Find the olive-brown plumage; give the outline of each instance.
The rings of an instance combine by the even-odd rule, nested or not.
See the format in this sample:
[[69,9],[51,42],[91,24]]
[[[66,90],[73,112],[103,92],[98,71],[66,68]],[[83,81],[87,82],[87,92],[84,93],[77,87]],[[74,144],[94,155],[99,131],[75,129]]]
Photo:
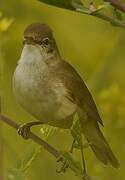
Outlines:
[[14,74],[13,82],[14,92],[19,103],[31,114],[42,122],[46,124],[63,128],[70,128],[72,124],[73,118],[76,112],[78,114],[83,133],[90,145],[97,158],[101,161],[106,165],[109,163],[113,166],[117,168],[119,164],[116,158],[104,137],[99,127],[99,122],[102,126],[103,123],[98,112],[97,108],[91,95],[83,80],[72,66],[61,58],[55,41],[53,35],[51,28],[44,24],[36,23],[28,26],[24,32],[24,46],[21,57],[19,61],[18,65]]
[[24,38],[30,38],[35,41],[36,39],[36,43],[41,42],[43,38],[47,37],[51,38],[53,37],[52,35],[52,31],[50,27],[45,24],[43,24],[37,23],[34,27],[34,24],[29,25],[25,30],[24,33]]

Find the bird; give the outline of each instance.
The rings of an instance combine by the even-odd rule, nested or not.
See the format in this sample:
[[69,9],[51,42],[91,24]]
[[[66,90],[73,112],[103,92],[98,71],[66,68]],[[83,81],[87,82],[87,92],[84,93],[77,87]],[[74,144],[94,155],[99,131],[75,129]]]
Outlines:
[[38,120],[26,123],[20,126],[19,132],[26,140],[27,136],[27,133],[32,126],[39,124],[47,124],[56,127],[66,129],[70,129],[72,125],[75,114],[77,114],[80,122],[81,130],[88,143],[95,155],[102,163],[106,165],[110,164],[115,168],[119,168],[119,163],[117,159],[100,129],[100,125],[104,126],[96,105],[90,92],[85,83],[73,66],[64,60],[61,56],[55,39],[53,34],[53,30],[46,24],[38,23],[34,23],[29,25],[28,25],[24,31],[23,47],[21,55],[13,75],[13,91],[18,103],[30,114]]

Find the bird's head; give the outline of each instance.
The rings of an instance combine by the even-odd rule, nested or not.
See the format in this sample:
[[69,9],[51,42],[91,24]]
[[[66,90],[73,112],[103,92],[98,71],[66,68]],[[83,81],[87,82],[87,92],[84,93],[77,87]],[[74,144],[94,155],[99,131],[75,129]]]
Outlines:
[[37,46],[42,49],[45,53],[52,53],[56,48],[56,43],[54,38],[53,35],[52,29],[47,25],[45,24],[35,23],[30,25],[25,29],[24,34],[24,38],[23,42],[25,46],[25,44],[30,45]]

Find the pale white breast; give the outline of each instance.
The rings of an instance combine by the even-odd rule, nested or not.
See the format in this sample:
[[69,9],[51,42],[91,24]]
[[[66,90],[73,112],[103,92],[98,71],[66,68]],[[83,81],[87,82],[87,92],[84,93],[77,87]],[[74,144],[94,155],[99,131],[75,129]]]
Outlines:
[[[40,116],[40,115],[45,108],[47,107],[45,98],[46,96],[44,92],[45,92],[45,81],[43,81],[43,77],[45,73],[46,71],[47,73],[47,66],[42,58],[44,58],[43,57],[39,48],[40,47],[29,45],[25,45],[22,51],[21,57],[19,61],[16,69],[14,73],[13,80],[13,87],[14,93],[18,102],[28,111],[32,114],[36,116],[36,115]],[[43,104],[40,103],[43,102]]]
[[44,121],[42,122],[47,122],[57,120],[61,120],[73,114],[76,110],[76,105],[71,101],[67,98],[68,94],[66,89],[62,83],[55,84],[54,80],[51,87],[49,86],[47,78],[46,78],[48,70],[48,65],[44,62],[44,58],[43,54],[39,48],[40,47],[35,47],[31,45],[28,45],[23,48],[22,54],[15,72],[14,75],[13,82],[14,92],[16,97],[18,101],[27,111],[33,115],[38,119]]

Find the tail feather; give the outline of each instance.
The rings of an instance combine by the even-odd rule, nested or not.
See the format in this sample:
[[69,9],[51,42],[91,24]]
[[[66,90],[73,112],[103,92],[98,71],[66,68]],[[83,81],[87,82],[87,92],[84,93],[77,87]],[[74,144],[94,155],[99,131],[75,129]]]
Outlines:
[[111,149],[109,145],[105,139],[102,133],[99,128],[99,126],[97,122],[93,120],[83,121],[85,120],[80,119],[82,130],[83,133],[88,142],[89,142],[92,149],[96,156],[100,161],[106,165],[109,163],[114,167],[117,168],[119,167],[119,163],[117,159]]

